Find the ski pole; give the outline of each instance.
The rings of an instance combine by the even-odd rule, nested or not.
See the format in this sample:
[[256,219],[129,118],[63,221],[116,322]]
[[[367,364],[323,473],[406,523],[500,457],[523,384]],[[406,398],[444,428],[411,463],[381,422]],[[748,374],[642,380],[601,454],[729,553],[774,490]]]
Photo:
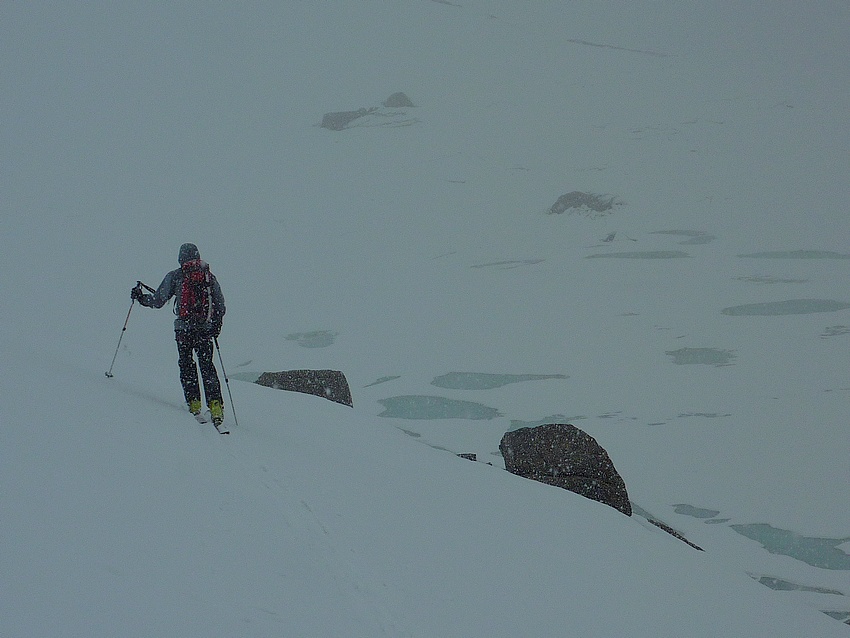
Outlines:
[[119,338],[117,347],[110,366],[108,371],[105,374],[108,379],[113,377],[112,371],[118,352],[120,348],[121,341],[127,328],[128,321],[135,302],[135,298],[131,301],[131,305],[126,318]]
[[[126,331],[130,315],[135,302],[135,298],[133,298],[119,338],[118,344],[109,369],[105,374],[107,378],[113,378],[112,370],[117,356],[124,333]],[[137,287],[143,287],[152,293],[155,293],[155,290],[140,281],[137,281]]]
[[219,359],[227,390],[234,419],[234,426],[238,428],[238,422],[233,401],[232,395],[229,384],[229,380],[224,366],[220,348],[218,342],[217,337],[214,337],[215,346],[219,356]]

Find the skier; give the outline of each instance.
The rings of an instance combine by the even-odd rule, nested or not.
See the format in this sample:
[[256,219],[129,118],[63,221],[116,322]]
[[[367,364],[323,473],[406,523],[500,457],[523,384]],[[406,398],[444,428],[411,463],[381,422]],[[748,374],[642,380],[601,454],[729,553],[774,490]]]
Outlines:
[[204,422],[197,368],[193,353],[197,354],[205,394],[210,415],[217,429],[224,421],[223,401],[219,380],[213,359],[213,342],[220,333],[225,312],[225,301],[217,280],[210,271],[208,264],[200,259],[200,254],[196,244],[186,243],[179,248],[178,261],[181,267],[167,273],[156,291],[152,294],[144,293],[139,284],[131,290],[131,297],[145,307],[162,308],[170,298],[175,297],[174,311],[177,316],[174,323],[175,337],[177,343],[180,377],[185,399],[190,411],[200,422]]

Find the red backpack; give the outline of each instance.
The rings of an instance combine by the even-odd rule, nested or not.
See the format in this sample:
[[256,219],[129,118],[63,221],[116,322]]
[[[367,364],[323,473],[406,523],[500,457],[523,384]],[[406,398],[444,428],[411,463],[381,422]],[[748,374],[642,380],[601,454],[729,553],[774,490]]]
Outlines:
[[212,276],[208,264],[200,259],[194,259],[182,264],[183,281],[180,292],[175,305],[175,313],[182,319],[195,323],[204,323],[212,318]]

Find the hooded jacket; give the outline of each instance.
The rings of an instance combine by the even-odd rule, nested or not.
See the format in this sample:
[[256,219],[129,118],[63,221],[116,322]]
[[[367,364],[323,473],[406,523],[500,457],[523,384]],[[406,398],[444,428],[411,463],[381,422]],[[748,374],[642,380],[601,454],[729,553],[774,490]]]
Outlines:
[[[178,261],[181,267],[167,273],[154,294],[145,293],[138,299],[141,305],[154,308],[161,308],[173,297],[179,297],[182,288],[183,278],[182,265],[188,261],[200,259],[200,254],[196,245],[189,243],[180,246]],[[212,314],[210,321],[215,332],[220,329],[226,310],[224,297],[219,284],[215,276],[211,274],[211,292]],[[199,327],[196,325],[190,325],[189,321],[176,317],[174,324],[174,332],[186,332]]]

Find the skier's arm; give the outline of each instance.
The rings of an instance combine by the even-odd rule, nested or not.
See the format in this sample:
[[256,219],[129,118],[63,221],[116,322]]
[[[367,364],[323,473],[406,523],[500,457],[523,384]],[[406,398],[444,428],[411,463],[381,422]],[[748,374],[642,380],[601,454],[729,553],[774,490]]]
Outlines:
[[174,271],[167,274],[154,294],[144,293],[138,298],[141,305],[154,308],[162,308],[168,300],[174,295]]
[[212,314],[211,321],[213,325],[214,332],[216,335],[220,332],[224,316],[226,311],[225,300],[219,284],[214,275],[212,281]]

